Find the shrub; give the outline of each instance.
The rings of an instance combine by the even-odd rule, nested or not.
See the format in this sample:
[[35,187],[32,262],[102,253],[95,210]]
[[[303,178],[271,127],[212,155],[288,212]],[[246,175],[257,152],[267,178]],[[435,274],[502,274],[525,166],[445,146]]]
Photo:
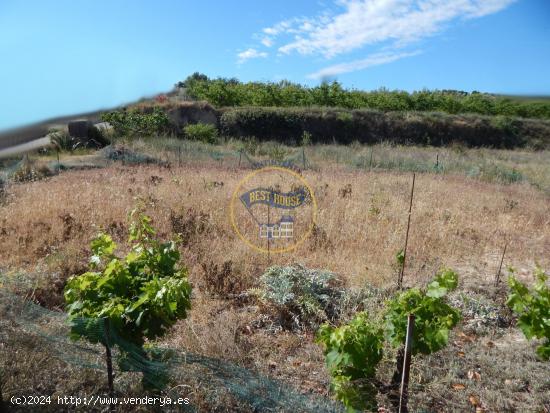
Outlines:
[[274,310],[282,327],[288,329],[302,329],[308,327],[316,327],[322,322],[335,319],[337,315],[338,301],[343,291],[339,287],[340,282],[336,278],[334,274],[326,270],[308,269],[300,264],[285,267],[274,266],[267,269],[265,273],[260,277],[260,288],[255,292],[261,300]]
[[191,140],[195,140],[200,141],[204,143],[214,144],[217,142],[218,134],[217,128],[211,124],[198,123],[196,124],[189,124],[184,127],[184,133],[187,138]]
[[72,137],[66,132],[59,130],[50,131],[50,139],[57,149],[61,151],[73,151],[76,147],[78,143],[76,139]]
[[276,142],[267,142],[260,146],[257,151],[257,154],[261,156],[267,156],[271,160],[279,162],[282,162],[286,156],[287,156],[288,152],[285,147],[281,144]]
[[131,150],[131,149],[121,144],[114,145],[110,145],[104,148],[102,151],[103,156],[107,159],[114,161],[120,161],[124,163],[131,164],[157,164],[162,165],[166,164],[162,161],[149,155]]
[[547,283],[548,279],[548,275],[538,266],[535,271],[535,282],[534,286],[531,290],[524,284],[519,281],[512,275],[509,277],[508,282],[511,290],[506,304],[519,316],[518,322],[519,326],[527,339],[537,338],[544,340],[542,344],[538,346],[536,352],[543,360],[550,360],[550,289]]
[[[178,266],[180,255],[174,241],[163,243],[154,238],[155,232],[150,223],[150,218],[134,210],[130,215],[132,222],[129,241],[133,243],[131,250],[125,258],[120,258],[115,255],[116,245],[109,235],[101,234],[92,241],[91,246],[93,254],[90,263],[91,271],[69,279],[65,288],[65,299],[71,324],[71,338],[76,339],[82,337],[94,343],[108,344],[105,335],[99,333],[102,319],[108,319],[113,332],[123,341],[115,341],[121,352],[118,361],[122,370],[134,370],[143,371],[143,384],[161,387],[166,383],[166,377],[162,374],[152,374],[140,360],[147,359],[148,355],[143,346],[146,339],[154,339],[161,336],[179,319],[185,318],[190,307],[191,287],[187,279],[187,268]],[[131,343],[136,350],[130,354],[125,342]]]
[[160,108],[156,107],[149,113],[143,113],[135,108],[127,110],[113,111],[101,114],[101,119],[110,124],[118,135],[123,136],[151,136],[168,133],[173,128],[167,114]]
[[19,182],[36,181],[46,177],[52,175],[52,171],[48,167],[44,165],[37,165],[37,163],[29,158],[26,154],[22,160],[18,163],[9,176],[10,179],[15,182]]
[[235,299],[244,298],[248,294],[240,294],[247,291],[251,284],[250,280],[243,276],[243,274],[236,270],[231,260],[224,261],[221,265],[211,260],[201,263],[201,266],[203,271],[202,288],[211,295],[227,299]]

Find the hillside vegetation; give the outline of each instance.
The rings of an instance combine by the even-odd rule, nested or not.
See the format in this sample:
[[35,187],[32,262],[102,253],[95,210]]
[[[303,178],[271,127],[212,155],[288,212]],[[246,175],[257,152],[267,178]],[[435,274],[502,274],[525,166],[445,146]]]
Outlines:
[[475,92],[470,93],[453,90],[424,90],[411,93],[397,90],[391,91],[384,88],[370,92],[354,89],[345,89],[339,82],[325,83],[315,87],[309,87],[287,81],[282,81],[277,83],[251,82],[243,83],[236,79],[210,79],[204,75],[196,73],[176,85],[177,89],[182,89],[187,96],[197,100],[205,100],[217,107],[232,106],[305,107],[315,106],[334,107],[352,109],[373,109],[383,111],[417,111],[440,112],[455,114],[473,113],[484,115],[550,119],[550,101],[512,99],[507,97]]
[[550,102],[546,100],[517,99],[475,92],[469,93],[458,91],[423,91],[411,93],[382,89],[370,92],[344,89],[338,82],[324,83],[316,87],[309,87],[284,81],[278,83],[242,82],[235,79],[210,79],[203,75],[196,73],[176,85],[176,89],[169,95],[160,95],[154,100],[140,102],[123,110],[104,114],[102,119],[113,125],[118,136],[173,135],[182,138],[197,139],[197,133],[191,132],[187,125],[206,123],[212,125],[209,130],[199,125],[201,140],[213,143],[216,137],[255,139],[262,141],[275,141],[289,145],[301,144],[304,140],[316,144],[349,144],[355,142],[371,145],[386,142],[403,145],[444,146],[459,144],[471,147],[510,148],[523,147],[538,150],[550,147]]

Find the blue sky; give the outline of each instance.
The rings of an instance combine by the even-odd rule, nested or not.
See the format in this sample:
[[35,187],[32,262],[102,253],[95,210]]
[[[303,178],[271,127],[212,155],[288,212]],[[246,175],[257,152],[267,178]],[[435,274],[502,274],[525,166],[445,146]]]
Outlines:
[[167,90],[196,70],[211,76],[237,77],[242,80],[288,80],[311,85],[317,84],[323,79],[338,79],[344,86],[371,90],[382,87],[412,91],[424,88],[472,90],[514,94],[550,94],[550,0],[424,0],[216,1],[62,0],[0,0],[0,78],[2,93],[0,101],[0,130],[51,117],[108,107]]

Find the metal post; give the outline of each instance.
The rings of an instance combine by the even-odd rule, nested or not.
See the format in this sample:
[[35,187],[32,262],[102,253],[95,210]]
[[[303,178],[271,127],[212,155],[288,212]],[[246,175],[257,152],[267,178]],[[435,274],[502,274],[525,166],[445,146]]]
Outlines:
[[408,314],[407,331],[405,345],[405,352],[403,364],[402,374],[402,378],[400,390],[399,413],[408,413],[408,409],[407,405],[408,399],[408,388],[410,371],[411,355],[413,336],[414,332],[415,316],[414,314]]
[[111,396],[114,392],[113,379],[112,356],[111,353],[110,327],[110,323],[108,318],[104,318],[104,329],[105,339],[106,357],[107,369],[108,379],[108,387]]
[[305,148],[302,148],[302,152],[303,164],[303,169],[306,169],[306,163],[305,152]]
[[57,165],[57,172],[59,172],[60,168],[60,161],[59,152],[59,148],[56,148]]
[[409,235],[410,223],[412,207],[414,193],[415,179],[415,173],[413,173],[413,178],[410,197],[410,202],[409,206],[407,226],[405,244],[404,248],[403,261],[398,279],[398,288],[400,289],[402,288],[402,284],[404,273],[405,264],[407,252],[408,240]]
[[242,153],[242,149],[240,149],[239,152],[239,162],[238,166],[240,169],[241,165]]
[[439,155],[437,152],[436,159],[436,168],[439,168]]
[[498,285],[500,281],[500,276],[504,258],[506,252],[507,246],[508,243],[506,241],[504,248],[501,258],[499,268],[495,278],[495,286],[499,286]]

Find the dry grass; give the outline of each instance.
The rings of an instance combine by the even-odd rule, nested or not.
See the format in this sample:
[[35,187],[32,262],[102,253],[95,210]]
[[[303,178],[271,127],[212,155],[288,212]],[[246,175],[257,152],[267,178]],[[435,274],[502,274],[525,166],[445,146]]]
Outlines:
[[[3,267],[31,270],[43,269],[65,271],[62,267],[74,265],[86,259],[90,239],[100,230],[107,230],[119,241],[123,241],[127,214],[141,199],[163,237],[172,237],[175,228],[188,239],[181,251],[194,279],[203,273],[202,264],[210,260],[221,266],[224,261],[232,261],[233,270],[243,278],[256,278],[268,264],[268,257],[250,249],[233,234],[228,215],[228,207],[233,188],[248,171],[222,168],[207,168],[112,167],[107,169],[66,173],[42,181],[10,186],[9,203],[0,207],[0,261]],[[495,185],[466,178],[422,174],[417,176],[408,254],[407,284],[423,283],[440,264],[456,267],[464,278],[472,281],[488,279],[494,275],[505,240],[509,242],[505,264],[528,270],[538,261],[548,267],[550,254],[549,210],[550,200],[526,184]],[[292,253],[271,256],[270,264],[283,264],[298,261],[310,267],[326,268],[343,276],[354,286],[367,282],[379,286],[391,284],[395,279],[392,267],[395,254],[403,245],[411,178],[409,174],[332,171],[307,172],[303,174],[317,194],[319,209],[315,235]],[[178,230],[173,216],[180,216],[187,227]],[[350,184],[351,196],[341,197],[338,192]],[[213,181],[224,182],[223,186],[207,185]]]
[[[295,251],[268,257],[249,248],[233,233],[228,216],[230,198],[237,183],[249,170],[210,164],[206,167],[192,166],[165,168],[154,166],[110,167],[103,169],[68,172],[40,181],[9,185],[6,202],[0,205],[0,268],[35,274],[35,299],[51,308],[62,304],[60,287],[67,277],[84,269],[89,253],[89,242],[100,229],[109,232],[124,249],[127,230],[126,213],[142,202],[162,237],[169,238],[178,232],[185,239],[180,249],[194,285],[193,309],[188,319],[177,324],[166,339],[167,345],[231,361],[292,383],[305,392],[328,394],[328,381],[320,348],[314,344],[312,334],[271,331],[261,327],[259,309],[252,303],[244,303],[232,298],[253,285],[268,265],[300,262],[308,267],[330,269],[352,287],[370,284],[380,287],[391,287],[395,281],[395,254],[403,246],[411,179],[410,173],[352,170],[334,165],[324,170],[304,171],[303,175],[315,190],[319,207],[316,228],[310,238]],[[504,243],[509,243],[504,265],[514,265],[522,275],[527,275],[537,262],[547,269],[550,265],[550,198],[527,183],[499,185],[457,175],[417,174],[405,281],[405,285],[423,285],[442,264],[455,268],[460,275],[464,292],[489,284],[497,270]],[[524,342],[486,350],[485,341],[453,345],[443,352],[414,366],[417,396],[410,401],[417,407],[440,411],[465,411],[470,389],[491,411],[538,410],[545,403],[549,384],[545,383],[543,364],[535,360],[532,347]],[[483,382],[468,384],[468,391],[456,395],[449,386],[473,368],[481,369]],[[512,331],[494,330],[492,341],[505,343]],[[226,411],[222,407],[200,402],[196,407],[201,411]],[[513,365],[514,354],[520,354],[526,368]],[[467,358],[457,360],[453,357],[459,346]],[[509,395],[498,395],[517,383],[519,387]],[[526,394],[522,383],[529,379],[532,393]],[[218,287],[219,277],[228,277],[232,281]],[[504,378],[501,369],[515,370]],[[445,399],[455,408],[444,409]],[[219,400],[229,400],[227,394]]]

